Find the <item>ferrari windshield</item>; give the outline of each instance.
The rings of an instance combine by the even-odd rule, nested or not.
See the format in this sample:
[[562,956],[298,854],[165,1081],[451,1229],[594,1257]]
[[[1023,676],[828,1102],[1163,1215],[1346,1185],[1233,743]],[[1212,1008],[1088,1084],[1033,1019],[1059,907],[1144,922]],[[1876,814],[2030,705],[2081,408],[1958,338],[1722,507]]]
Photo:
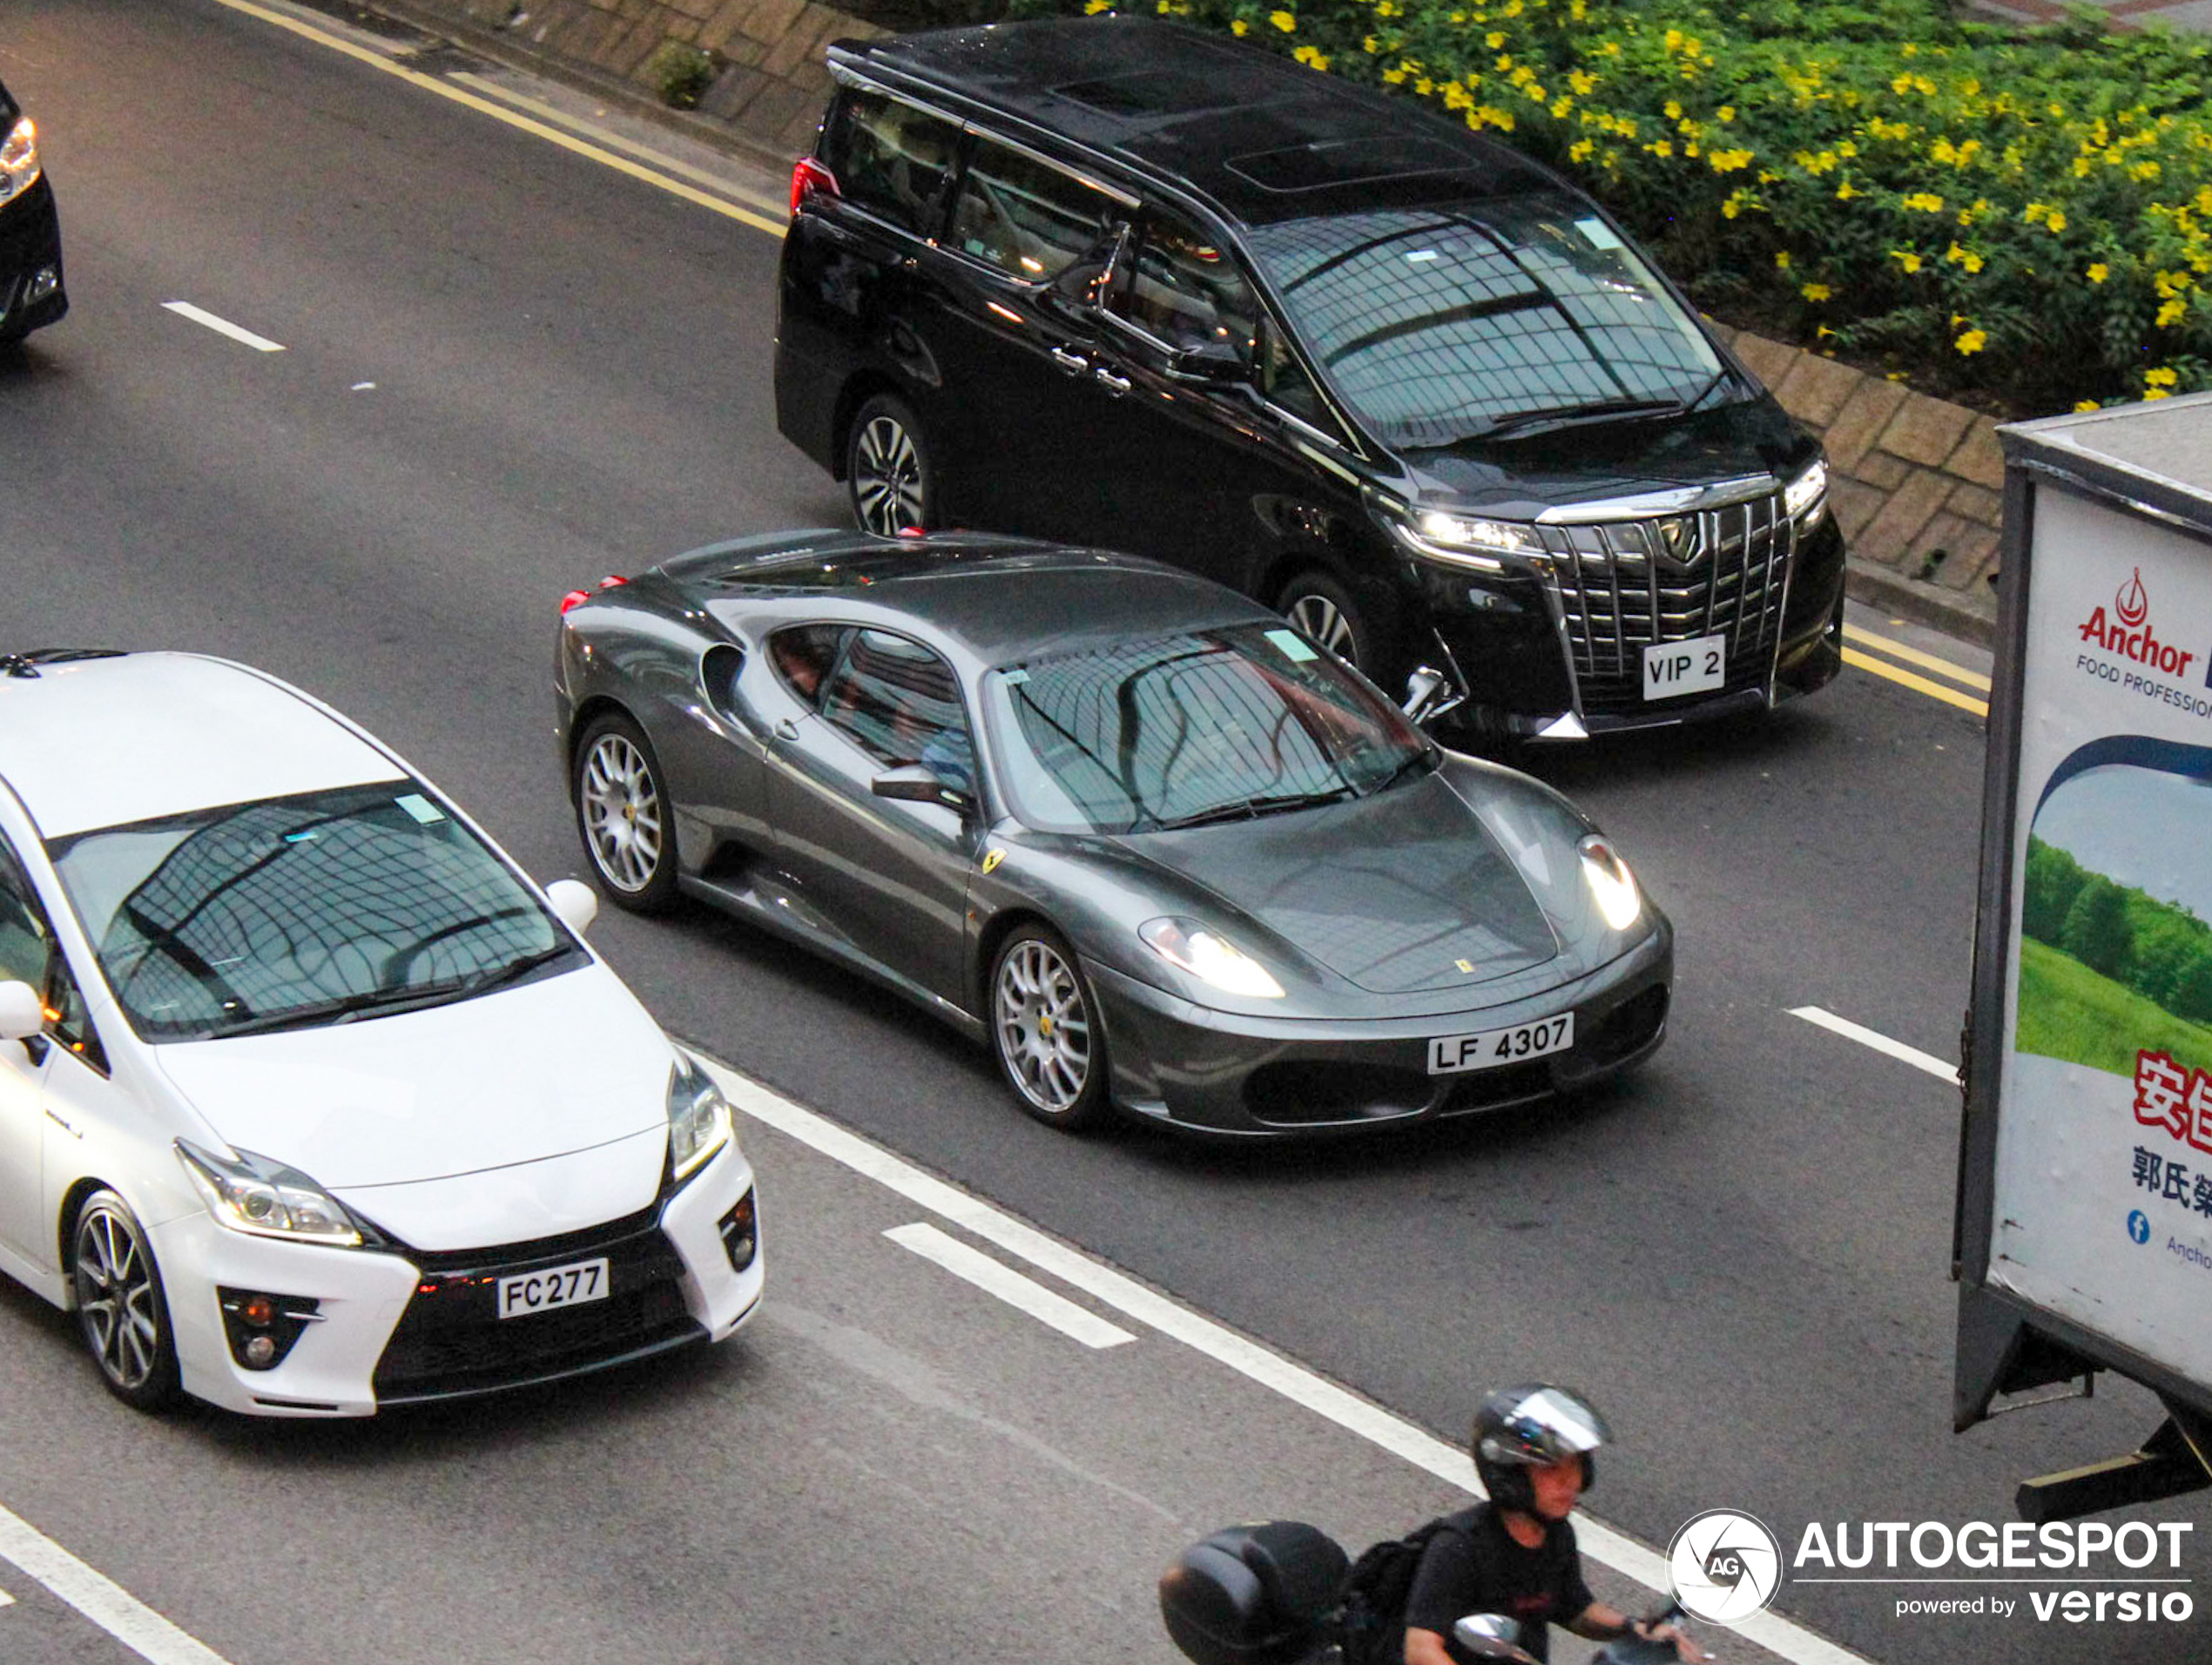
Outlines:
[[1433,447],[1578,412],[1657,413],[1685,408],[1707,398],[1723,379],[1721,361],[1702,332],[1629,246],[1590,206],[1562,195],[1534,195],[1480,202],[1293,219],[1251,228],[1246,239],[1307,350],[1330,381],[1384,442],[1396,448]]
[[1117,641],[1035,658],[994,671],[984,679],[986,712],[1016,815],[1028,826],[1050,831],[1125,832],[1185,826],[1301,808],[1383,790],[1425,765],[1433,751],[1403,716],[1293,629],[1252,625]]
[[138,1033],[150,1041],[198,1039],[336,1021],[473,994],[582,953],[516,876],[474,835],[412,783],[402,780],[259,802],[87,832],[56,843],[51,854],[108,982]]

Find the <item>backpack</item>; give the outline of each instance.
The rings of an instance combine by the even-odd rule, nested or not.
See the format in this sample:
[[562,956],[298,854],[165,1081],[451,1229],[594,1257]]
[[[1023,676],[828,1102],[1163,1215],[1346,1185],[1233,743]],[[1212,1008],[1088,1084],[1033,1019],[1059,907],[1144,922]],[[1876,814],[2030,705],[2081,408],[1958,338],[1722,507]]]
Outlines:
[[1471,1510],[1432,1520],[1403,1538],[1379,1541],[1361,1554],[1348,1571],[1339,1594],[1340,1646],[1344,1665],[1403,1665],[1406,1608],[1420,1566],[1430,1543],[1440,1532],[1469,1530]]

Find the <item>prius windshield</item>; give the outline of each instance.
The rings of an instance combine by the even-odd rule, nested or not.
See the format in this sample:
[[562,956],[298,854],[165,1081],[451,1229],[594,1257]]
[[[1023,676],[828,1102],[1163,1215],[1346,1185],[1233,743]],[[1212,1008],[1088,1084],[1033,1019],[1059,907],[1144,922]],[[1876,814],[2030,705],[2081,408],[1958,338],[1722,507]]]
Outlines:
[[1016,816],[1027,825],[1048,831],[1126,832],[1183,827],[1305,808],[1384,790],[1427,766],[1433,751],[1401,714],[1294,629],[1251,625],[1128,639],[1041,657],[992,671],[985,679],[985,709]]
[[1639,257],[1591,206],[1562,195],[1541,194],[1473,203],[1299,219],[1251,228],[1246,240],[1314,363],[1379,438],[1395,449],[1433,448],[1599,407],[1624,415],[1687,408],[1705,401],[1725,379],[1713,346]]
[[138,1035],[150,1041],[194,1040],[341,1021],[462,998],[583,959],[582,952],[510,869],[415,784],[401,780],[231,806],[82,833],[55,843],[50,853],[108,983]]

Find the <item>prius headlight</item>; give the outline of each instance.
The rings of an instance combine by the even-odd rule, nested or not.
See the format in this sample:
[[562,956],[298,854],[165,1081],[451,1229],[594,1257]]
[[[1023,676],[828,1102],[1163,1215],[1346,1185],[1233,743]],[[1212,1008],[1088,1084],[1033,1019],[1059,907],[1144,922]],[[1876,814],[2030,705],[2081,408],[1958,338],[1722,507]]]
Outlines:
[[1629,866],[1602,835],[1592,834],[1582,839],[1577,846],[1585,883],[1602,917],[1615,931],[1625,931],[1635,922],[1643,909],[1639,889]]
[[1828,484],[1828,469],[1824,459],[1817,461],[1787,484],[1784,493],[1785,513],[1793,519],[1802,518],[1810,525],[1817,520],[1824,509],[1824,500]]
[[674,1178],[680,1182],[697,1171],[733,1137],[732,1109],[715,1083],[694,1061],[679,1052],[672,1068],[667,1098],[671,1169]]
[[35,123],[27,116],[18,120],[0,143],[0,200],[7,200],[36,182],[41,172]]
[[1285,991],[1265,967],[1222,936],[1193,920],[1170,917],[1153,920],[1140,927],[1139,935],[1151,950],[1178,968],[1224,993],[1249,998],[1280,999]]
[[339,1246],[358,1246],[363,1236],[343,1206],[308,1176],[290,1167],[241,1149],[227,1158],[179,1137],[173,1144],[182,1165],[219,1224],[249,1234]]

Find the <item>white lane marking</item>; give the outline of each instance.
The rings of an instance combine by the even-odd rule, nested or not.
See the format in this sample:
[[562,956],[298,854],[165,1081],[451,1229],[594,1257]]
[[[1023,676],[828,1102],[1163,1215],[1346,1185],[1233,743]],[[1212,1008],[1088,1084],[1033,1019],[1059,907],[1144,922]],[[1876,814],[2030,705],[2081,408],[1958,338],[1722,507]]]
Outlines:
[[[1428,1473],[1478,1497],[1482,1493],[1468,1454],[1314,1373],[1065,1245],[699,1052],[734,1104],[752,1116],[1147,1326],[1198,1352]],[[1671,1590],[1665,1555],[1578,1510],[1575,1533],[1581,1549],[1602,1564],[1657,1592]],[[1865,1658],[1791,1621],[1765,1611],[1733,1627],[1743,1638],[1797,1665],[1865,1665]]]
[[286,350],[283,345],[257,334],[188,302],[179,300],[161,302],[165,308],[236,341],[263,353],[273,353]]
[[4,1558],[110,1635],[153,1665],[229,1665],[228,1662],[6,1509],[0,1507],[0,1558]]
[[1795,1016],[1910,1065],[1955,1086],[1959,1084],[1958,1066],[1814,1006],[1808,1006],[1788,1009]]
[[0,1608],[13,1604],[15,1599],[3,1590],[0,1590]]
[[1062,1297],[1032,1279],[952,1237],[925,1222],[887,1230],[884,1236],[1030,1316],[1096,1350],[1136,1341],[1136,1337]]

